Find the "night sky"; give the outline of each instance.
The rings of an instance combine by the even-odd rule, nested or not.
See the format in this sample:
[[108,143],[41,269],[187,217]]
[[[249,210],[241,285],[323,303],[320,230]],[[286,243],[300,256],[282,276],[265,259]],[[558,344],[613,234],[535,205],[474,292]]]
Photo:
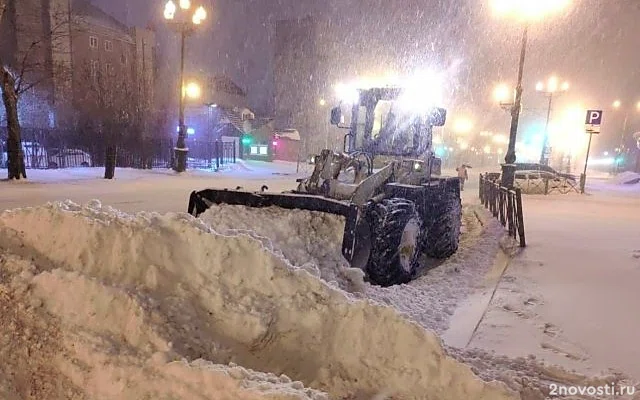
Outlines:
[[[496,82],[515,84],[522,28],[517,21],[499,18],[493,15],[486,0],[204,0],[210,17],[204,29],[188,42],[188,69],[226,73],[247,90],[252,107],[260,114],[273,113],[271,63],[274,23],[278,19],[311,15],[331,23],[331,29],[325,33],[331,38],[335,54],[328,67],[338,74],[373,73],[386,70],[407,71],[427,67],[447,70],[450,77],[448,105],[452,118],[463,115],[473,120],[477,129],[508,130],[509,116],[493,103],[491,96]],[[606,132],[618,130],[622,127],[623,110],[613,111],[610,104],[618,98],[627,106],[630,131],[640,130],[640,115],[635,106],[640,99],[640,59],[638,41],[640,33],[640,0],[574,0],[573,5],[562,14],[553,16],[531,27],[524,77],[525,84],[523,122],[545,119],[546,99],[534,90],[536,82],[553,74],[571,83],[571,90],[557,99],[554,112],[570,105],[605,109],[601,147],[608,147]],[[177,40],[162,22],[163,1],[137,0],[108,0],[93,0],[96,4],[129,24],[156,26],[161,44],[160,61],[166,77],[175,75],[178,63]],[[353,76],[342,76],[347,81]]]

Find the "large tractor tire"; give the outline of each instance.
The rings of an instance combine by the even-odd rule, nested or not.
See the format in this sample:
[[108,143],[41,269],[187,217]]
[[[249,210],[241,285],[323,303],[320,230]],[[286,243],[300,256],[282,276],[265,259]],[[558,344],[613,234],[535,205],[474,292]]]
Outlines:
[[405,199],[393,198],[384,200],[373,207],[368,216],[369,224],[371,228],[371,248],[368,262],[365,271],[370,282],[382,286],[389,286],[408,282],[415,277],[417,267],[419,262],[420,246],[422,240],[422,221],[417,211],[414,203]]
[[439,187],[435,188],[429,197],[428,204],[429,213],[427,228],[423,243],[422,250],[426,255],[432,258],[443,259],[451,256],[458,250],[461,224],[462,220],[462,208],[460,194],[459,180],[455,178],[449,180]]

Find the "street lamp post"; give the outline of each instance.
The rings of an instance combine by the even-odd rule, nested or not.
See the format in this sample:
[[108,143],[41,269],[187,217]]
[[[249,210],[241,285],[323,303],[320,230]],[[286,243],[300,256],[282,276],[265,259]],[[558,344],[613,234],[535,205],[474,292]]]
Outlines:
[[175,149],[175,160],[173,168],[176,172],[185,172],[187,165],[187,156],[188,150],[185,143],[186,135],[186,128],[184,119],[185,107],[185,97],[187,96],[184,79],[185,47],[186,37],[194,31],[195,26],[200,25],[202,21],[206,18],[206,10],[201,6],[197,7],[192,13],[191,0],[179,0],[180,18],[176,18],[177,7],[173,1],[169,0],[165,5],[164,14],[164,18],[171,23],[169,24],[180,33],[180,44],[181,48],[180,53],[180,75],[179,80],[180,84],[179,105],[179,115],[178,138]]
[[522,93],[523,91],[522,82],[528,35],[528,24],[525,24],[523,31],[519,64],[518,75],[513,105],[511,109],[511,120],[509,140],[507,152],[505,156],[505,164],[502,165],[502,177],[501,182],[504,187],[512,187],[515,179],[515,160],[516,162],[515,146],[522,101]]
[[505,156],[505,162],[502,166],[502,177],[501,182],[503,186],[509,187],[513,187],[515,176],[515,163],[516,159],[515,148],[519,118],[522,106],[522,94],[523,90],[522,83],[529,27],[530,21],[543,18],[546,14],[563,8],[572,0],[558,0],[551,2],[542,2],[535,0],[514,1],[510,0],[492,0],[493,9],[497,14],[506,15],[510,14],[515,15],[524,21],[524,27],[522,35],[518,75],[514,98],[511,109],[511,120],[509,140],[507,152]]
[[553,99],[556,94],[567,91],[570,85],[565,81],[558,89],[558,83],[557,78],[551,77],[548,81],[546,87],[544,83],[540,82],[536,85],[536,90],[548,97],[548,106],[545,127],[544,137],[541,151],[540,164],[548,166],[550,157],[551,149],[549,145],[549,125]]

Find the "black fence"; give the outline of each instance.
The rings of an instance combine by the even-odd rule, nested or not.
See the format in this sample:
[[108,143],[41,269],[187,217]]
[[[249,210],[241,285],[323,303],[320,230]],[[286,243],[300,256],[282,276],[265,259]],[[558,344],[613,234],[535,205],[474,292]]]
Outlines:
[[482,203],[492,214],[508,231],[510,236],[519,241],[520,247],[526,246],[521,190],[517,188],[510,189],[501,185],[498,181],[500,174],[486,174],[480,174],[479,196]]
[[581,183],[574,177],[547,173],[539,171],[524,171],[520,172],[516,172],[514,184],[523,194],[542,194],[547,195],[555,193],[563,194],[576,193],[580,193]]
[[[26,169],[47,169],[89,167],[104,167],[106,158],[106,141],[99,138],[79,137],[63,133],[44,130],[33,130],[25,129],[22,134],[22,148]],[[141,139],[121,139],[116,144],[116,167],[121,168],[152,169],[171,168],[174,162],[175,153],[174,148],[175,144],[172,139]],[[186,145],[189,150],[188,157],[188,168],[203,169],[219,169],[225,165],[236,162],[236,142],[187,140]],[[6,168],[8,159],[6,140],[6,132],[0,131],[0,168]]]

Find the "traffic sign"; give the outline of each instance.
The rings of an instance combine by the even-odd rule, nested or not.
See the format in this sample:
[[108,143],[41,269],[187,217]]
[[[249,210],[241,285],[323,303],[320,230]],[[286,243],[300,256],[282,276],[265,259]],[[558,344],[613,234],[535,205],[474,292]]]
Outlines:
[[585,130],[588,135],[589,133],[589,139],[585,161],[584,171],[581,177],[580,187],[581,193],[585,193],[586,177],[587,167],[588,163],[589,155],[593,134],[600,134],[600,127],[602,119],[602,110],[587,110],[585,122]]
[[590,125],[599,125],[601,124],[602,116],[602,110],[588,110],[587,113],[585,124]]
[[602,119],[602,114],[603,114],[602,110],[587,110],[585,122],[585,129],[586,133],[591,134],[600,134],[600,127]]

